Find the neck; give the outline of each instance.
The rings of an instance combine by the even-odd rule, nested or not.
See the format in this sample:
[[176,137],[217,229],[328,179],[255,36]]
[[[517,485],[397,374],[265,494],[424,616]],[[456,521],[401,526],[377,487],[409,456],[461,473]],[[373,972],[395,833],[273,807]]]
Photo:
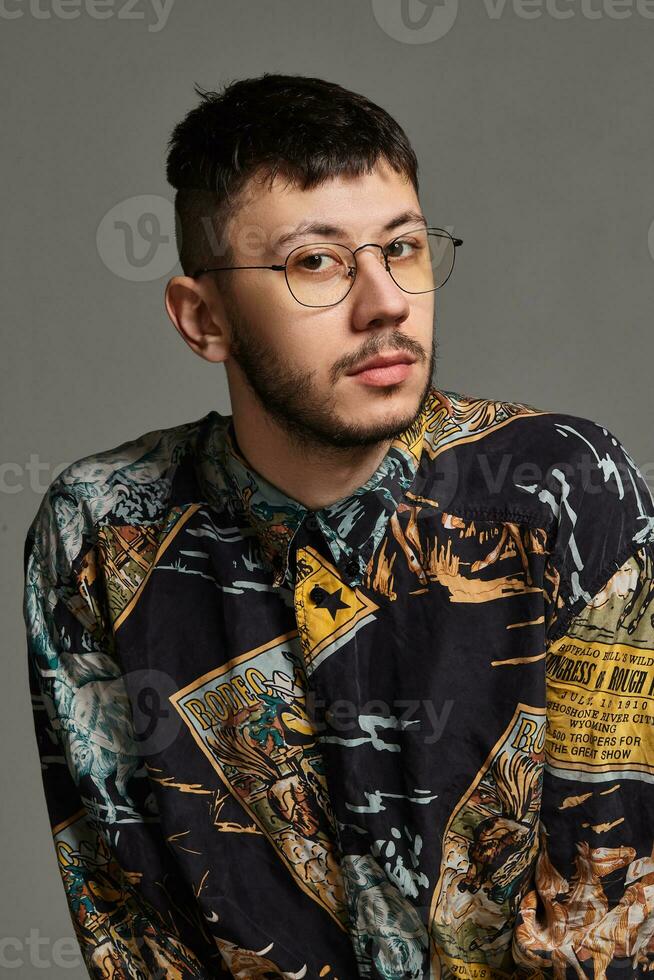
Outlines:
[[321,444],[299,446],[295,440],[273,422],[259,427],[244,424],[244,419],[234,411],[233,422],[239,451],[251,469],[289,497],[311,510],[318,510],[350,495],[367,482],[380,465],[390,448],[392,439],[380,444],[343,448],[325,446]]

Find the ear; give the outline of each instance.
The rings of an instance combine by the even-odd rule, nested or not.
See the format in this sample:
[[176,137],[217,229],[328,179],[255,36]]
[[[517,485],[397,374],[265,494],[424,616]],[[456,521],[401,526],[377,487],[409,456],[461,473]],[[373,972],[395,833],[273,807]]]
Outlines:
[[201,357],[211,362],[221,362],[227,358],[229,350],[229,333],[227,329],[227,319],[223,301],[214,284],[207,278],[200,280],[187,276],[174,276],[167,284],[165,292],[165,306],[169,317],[179,334],[191,349]]

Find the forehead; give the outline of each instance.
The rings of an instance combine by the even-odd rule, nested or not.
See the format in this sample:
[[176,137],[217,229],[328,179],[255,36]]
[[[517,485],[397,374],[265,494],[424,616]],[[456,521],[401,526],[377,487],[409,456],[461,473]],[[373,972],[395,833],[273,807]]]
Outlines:
[[405,211],[409,216],[396,233],[413,224],[420,224],[422,212],[413,184],[406,175],[397,173],[384,162],[379,162],[371,172],[355,177],[341,175],[330,178],[318,186],[305,190],[291,184],[283,177],[276,177],[274,182],[251,180],[246,187],[239,206],[230,224],[232,243],[238,248],[240,239],[253,241],[257,238],[271,248],[278,246],[289,248],[302,238],[290,240],[288,236],[296,229],[314,225],[323,231],[317,239],[315,233],[307,232],[310,240],[337,240],[345,244],[355,244],[388,234],[385,227]]

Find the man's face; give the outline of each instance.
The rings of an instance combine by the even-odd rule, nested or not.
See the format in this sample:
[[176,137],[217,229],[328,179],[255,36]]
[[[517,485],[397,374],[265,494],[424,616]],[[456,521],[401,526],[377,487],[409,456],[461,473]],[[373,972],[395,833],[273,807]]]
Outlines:
[[[298,444],[340,447],[371,446],[393,438],[411,425],[428,394],[435,362],[434,323],[434,292],[410,295],[399,288],[385,269],[379,248],[366,248],[356,253],[358,272],[352,289],[342,301],[330,307],[304,307],[291,296],[283,272],[263,270],[229,272],[231,284],[225,299],[231,333],[229,356],[225,361],[233,404],[238,404],[239,391],[247,389],[249,398]],[[277,181],[272,186],[256,184],[229,229],[235,265],[283,264],[290,250],[303,243],[334,242],[354,248],[369,242],[387,245],[393,238],[420,225],[420,220],[409,219],[387,232],[383,227],[405,211],[423,214],[412,184],[382,163],[371,174],[356,178],[335,178],[306,192]],[[349,373],[373,356],[401,351],[415,358],[403,381],[375,386]],[[279,238],[298,226],[313,221],[342,229],[334,234],[307,232],[289,242],[279,243]]]

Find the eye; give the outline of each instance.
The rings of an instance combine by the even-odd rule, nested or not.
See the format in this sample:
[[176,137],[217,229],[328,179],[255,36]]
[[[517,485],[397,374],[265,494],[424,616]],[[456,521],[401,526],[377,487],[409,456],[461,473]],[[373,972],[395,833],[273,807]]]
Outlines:
[[296,265],[305,271],[314,272],[320,272],[325,271],[330,267],[330,263],[340,263],[340,258],[328,253],[311,253],[304,255],[296,260]]
[[[416,250],[419,250],[420,246],[415,240],[404,239],[400,239],[392,242],[386,247],[385,252],[389,258],[403,258],[408,257],[413,254]],[[404,252],[400,251],[402,249],[407,249]]]

